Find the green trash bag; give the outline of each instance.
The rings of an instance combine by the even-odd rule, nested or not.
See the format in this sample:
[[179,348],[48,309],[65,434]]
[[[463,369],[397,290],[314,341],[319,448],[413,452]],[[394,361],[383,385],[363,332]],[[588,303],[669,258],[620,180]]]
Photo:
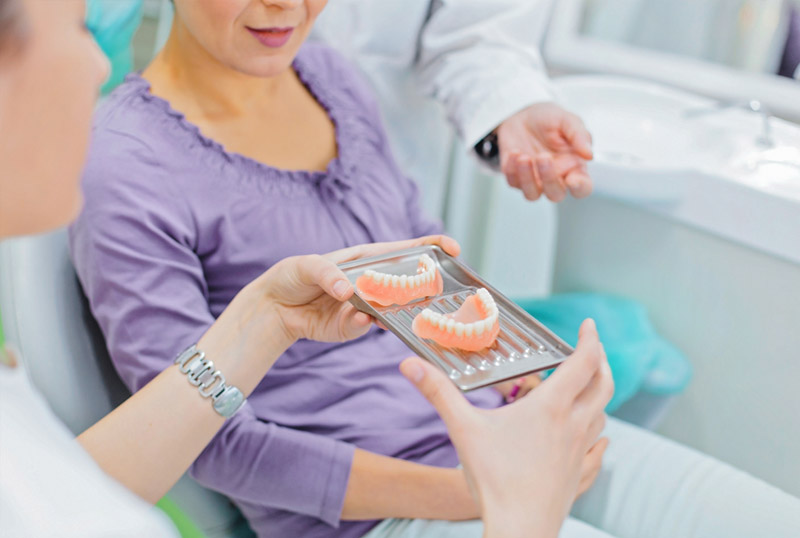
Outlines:
[[545,299],[522,299],[515,302],[572,346],[577,344],[579,327],[584,319],[593,318],[606,351],[615,383],[615,393],[607,408],[609,414],[640,391],[660,396],[674,395],[683,391],[691,378],[691,365],[686,356],[656,333],[643,306],[629,299],[607,295],[586,293],[556,295]]
[[133,69],[132,39],[141,21],[141,10],[143,0],[88,0],[87,7],[86,24],[99,46],[110,61],[111,71],[108,79],[101,90],[106,94],[123,81],[125,76]]

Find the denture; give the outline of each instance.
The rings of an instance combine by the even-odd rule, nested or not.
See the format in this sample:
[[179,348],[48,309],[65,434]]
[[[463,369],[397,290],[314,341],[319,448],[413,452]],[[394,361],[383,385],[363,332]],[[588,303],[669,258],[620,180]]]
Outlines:
[[417,299],[441,294],[443,290],[443,281],[434,261],[430,256],[424,254],[420,257],[416,275],[396,275],[370,270],[365,271],[356,281],[356,286],[361,297],[368,301],[377,303],[383,306],[395,305],[404,305]]
[[441,346],[447,348],[456,348],[468,351],[479,351],[493,345],[499,332],[499,311],[491,294],[486,289],[481,288],[473,295],[467,297],[463,304],[454,313],[442,314],[426,308],[415,317],[412,324],[412,330],[418,337],[432,340]]

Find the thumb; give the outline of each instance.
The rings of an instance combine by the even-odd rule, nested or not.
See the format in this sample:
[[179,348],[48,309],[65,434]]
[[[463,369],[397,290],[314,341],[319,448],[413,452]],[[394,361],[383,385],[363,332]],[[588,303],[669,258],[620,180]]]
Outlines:
[[453,429],[466,417],[474,411],[471,405],[463,396],[458,389],[443,372],[431,364],[417,357],[412,357],[403,361],[400,366],[401,373],[416,386],[419,391],[435,408],[449,430],[453,433]]
[[301,282],[307,285],[315,285],[322,289],[322,291],[334,298],[341,301],[347,300],[353,294],[353,288],[346,276],[336,264],[331,260],[322,256],[316,255],[301,256],[298,261],[298,273]]

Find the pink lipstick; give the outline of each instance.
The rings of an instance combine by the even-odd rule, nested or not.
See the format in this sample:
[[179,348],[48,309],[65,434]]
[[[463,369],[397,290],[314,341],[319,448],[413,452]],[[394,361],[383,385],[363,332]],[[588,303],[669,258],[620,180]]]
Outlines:
[[278,28],[266,28],[258,29],[247,27],[248,31],[263,45],[270,48],[281,48],[290,39],[293,33],[294,29],[293,27]]

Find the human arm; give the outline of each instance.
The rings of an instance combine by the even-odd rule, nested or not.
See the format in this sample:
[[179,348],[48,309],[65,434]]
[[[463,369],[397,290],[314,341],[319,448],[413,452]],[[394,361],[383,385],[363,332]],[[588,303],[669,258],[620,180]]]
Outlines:
[[[352,287],[335,263],[419,244],[438,244],[455,253],[459,246],[451,239],[441,236],[405,242],[365,245],[335,252],[325,256],[304,256],[284,259],[243,289],[202,337],[197,345],[226,377],[227,381],[249,395],[278,357],[300,337],[332,342],[351,339],[365,333],[371,320],[345,302],[353,293]],[[209,403],[188,386],[185,376],[172,364],[115,410],[79,436],[79,441],[105,471],[133,491],[150,502],[155,502],[175,483],[223,425],[224,419],[210,409]]]
[[[86,210],[71,231],[74,260],[93,311],[104,332],[116,368],[132,390],[136,390],[169,367],[178,351],[201,339],[215,321],[210,309],[209,290],[197,245],[195,221],[181,202],[181,193],[164,192],[172,184],[145,165],[144,157],[127,167],[102,167],[90,161]],[[224,425],[192,465],[191,472],[201,483],[243,501],[319,518],[332,525],[338,524],[354,449],[351,444],[273,423],[256,414],[253,406],[247,404]],[[122,152],[143,151],[120,144]],[[183,389],[200,398],[184,380]],[[420,243],[412,242],[393,245],[398,249]],[[213,415],[209,405],[204,409]]]
[[[605,424],[603,409],[613,394],[613,383],[607,361],[592,320],[582,325],[576,350],[540,387],[516,402],[495,410],[483,410],[472,407],[446,377],[436,368],[418,358],[407,359],[401,366],[401,371],[436,408],[446,425],[464,466],[474,495],[481,508],[485,525],[485,537],[504,538],[531,536],[555,538],[579,490],[586,454],[601,454],[608,441],[604,439],[598,440]],[[504,453],[502,458],[495,457],[499,452]]]
[[351,520],[398,518],[456,520],[474,519],[479,517],[480,513],[471,493],[462,469],[434,467],[376,454],[356,449],[354,457],[341,519]]
[[497,134],[501,170],[512,187],[520,189],[530,201],[543,194],[553,201],[561,201],[568,191],[575,197],[587,196],[592,190],[585,161],[592,158],[591,137],[580,119],[557,105],[539,50],[552,3],[548,0],[503,0],[488,2],[477,0],[444,0],[432,4],[422,30],[417,56],[416,67],[424,91],[444,106],[451,121],[468,147],[472,148],[492,131]]

